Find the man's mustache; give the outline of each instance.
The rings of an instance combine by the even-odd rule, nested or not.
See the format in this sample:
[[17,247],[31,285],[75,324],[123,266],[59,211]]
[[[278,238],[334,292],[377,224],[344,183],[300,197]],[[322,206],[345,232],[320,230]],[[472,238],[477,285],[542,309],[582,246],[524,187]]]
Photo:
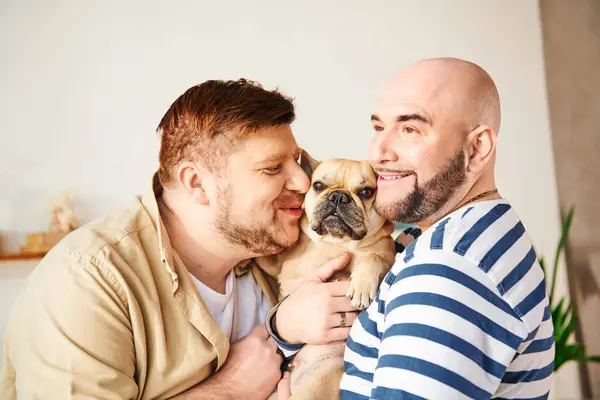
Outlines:
[[282,195],[277,199],[275,203],[278,208],[295,208],[301,206],[304,200],[304,195],[296,193],[290,192]]

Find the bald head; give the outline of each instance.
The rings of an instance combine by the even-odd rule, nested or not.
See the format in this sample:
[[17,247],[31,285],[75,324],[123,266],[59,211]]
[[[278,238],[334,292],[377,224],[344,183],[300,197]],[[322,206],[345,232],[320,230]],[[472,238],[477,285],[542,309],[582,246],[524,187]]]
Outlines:
[[431,114],[432,121],[452,125],[458,128],[460,132],[467,133],[479,126],[487,125],[495,133],[499,132],[501,117],[499,95],[495,84],[487,72],[477,65],[468,61],[454,58],[434,58],[420,61],[409,66],[397,73],[384,88],[381,98],[382,103],[388,103],[409,102]]

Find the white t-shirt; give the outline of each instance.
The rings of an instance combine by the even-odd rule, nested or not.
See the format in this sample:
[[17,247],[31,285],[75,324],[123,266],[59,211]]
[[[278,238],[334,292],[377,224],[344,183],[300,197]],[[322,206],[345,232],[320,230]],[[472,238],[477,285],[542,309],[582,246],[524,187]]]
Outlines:
[[231,270],[226,279],[226,293],[222,294],[215,291],[205,285],[194,276],[190,274],[209,312],[225,335],[233,342],[250,334],[255,327],[264,323],[267,313],[271,307],[269,302],[250,272],[238,277]]

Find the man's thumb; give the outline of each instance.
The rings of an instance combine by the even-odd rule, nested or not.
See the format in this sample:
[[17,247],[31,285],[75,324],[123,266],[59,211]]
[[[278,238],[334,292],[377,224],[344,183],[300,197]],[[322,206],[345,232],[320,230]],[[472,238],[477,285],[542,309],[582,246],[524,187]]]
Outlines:
[[277,386],[277,400],[288,400],[291,396],[291,389],[290,384],[291,386],[290,377],[290,372],[286,371]]
[[349,262],[351,258],[351,252],[346,252],[340,256],[333,259],[322,265],[316,272],[315,278],[321,282],[325,282],[329,280],[334,273],[344,268]]

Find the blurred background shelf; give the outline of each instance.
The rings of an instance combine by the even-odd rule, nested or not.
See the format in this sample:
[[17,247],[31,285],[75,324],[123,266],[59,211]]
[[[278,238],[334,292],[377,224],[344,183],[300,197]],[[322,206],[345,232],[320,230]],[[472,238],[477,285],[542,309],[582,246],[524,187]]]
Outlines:
[[10,253],[0,254],[0,262],[16,261],[25,260],[31,260],[40,259],[44,257],[46,253],[44,252],[24,252],[22,253]]

